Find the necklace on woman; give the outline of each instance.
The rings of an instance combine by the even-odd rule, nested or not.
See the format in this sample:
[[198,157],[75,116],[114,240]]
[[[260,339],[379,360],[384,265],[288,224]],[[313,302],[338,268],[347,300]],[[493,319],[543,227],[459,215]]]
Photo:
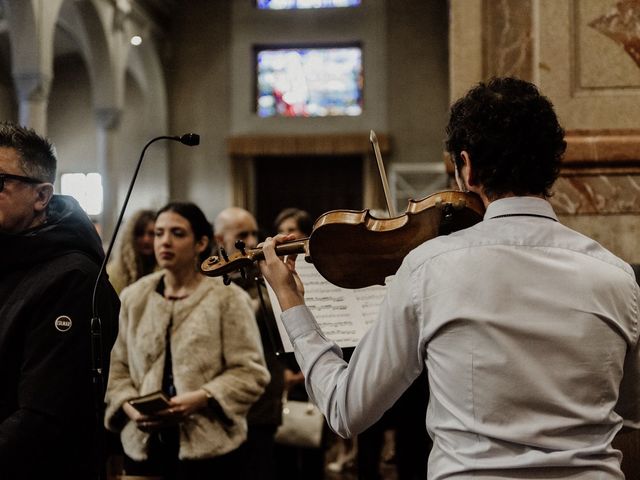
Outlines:
[[[175,283],[175,277],[169,279],[165,276],[163,279],[164,286],[163,293],[164,298],[171,300],[181,300],[186,298],[196,290],[202,280],[203,279],[198,276],[193,277],[183,284],[177,285]],[[168,281],[166,280],[174,280],[172,281]]]

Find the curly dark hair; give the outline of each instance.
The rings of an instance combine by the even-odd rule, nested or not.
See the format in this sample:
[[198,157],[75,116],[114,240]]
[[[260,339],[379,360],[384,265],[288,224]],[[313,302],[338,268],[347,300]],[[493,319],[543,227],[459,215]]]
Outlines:
[[566,148],[563,129],[559,124],[551,102],[539,92],[535,85],[519,79],[507,77],[491,79],[487,84],[479,83],[451,107],[449,122],[446,129],[447,134],[446,147],[459,169],[463,163],[460,153],[466,150],[470,157],[475,180],[484,187],[485,196],[492,200],[509,193],[517,195],[551,195],[550,190],[558,175],[562,156]]

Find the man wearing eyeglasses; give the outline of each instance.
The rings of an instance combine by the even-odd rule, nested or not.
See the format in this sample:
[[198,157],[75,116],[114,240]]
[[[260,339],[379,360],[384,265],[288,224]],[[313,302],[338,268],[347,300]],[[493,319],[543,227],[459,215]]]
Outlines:
[[[246,470],[240,477],[252,480],[270,480],[275,478],[274,449],[274,436],[282,418],[282,398],[284,387],[284,364],[276,355],[270,339],[267,322],[274,322],[270,304],[266,309],[266,316],[260,304],[258,287],[255,278],[258,273],[257,269],[249,269],[244,277],[236,273],[230,275],[230,279],[249,293],[254,303],[254,310],[261,336],[266,364],[271,376],[271,380],[262,396],[251,408],[247,416],[248,428],[248,437],[242,448],[247,458],[245,462]],[[214,230],[216,242],[228,255],[232,255],[242,248],[248,249],[255,248],[258,242],[258,227],[254,216],[246,210],[238,207],[229,207],[219,213],[215,220]],[[265,289],[263,297],[268,303],[268,297]],[[244,247],[237,242],[243,242]]]
[[[95,477],[93,451],[97,421],[96,416],[102,405],[94,397],[91,375],[91,343],[90,330],[92,293],[103,254],[101,242],[91,221],[73,198],[52,194],[57,162],[52,145],[32,130],[7,123],[0,124],[0,477],[21,479],[54,478],[90,479]],[[108,353],[115,337],[119,304],[117,296],[107,281],[103,281],[98,291],[98,307],[104,330],[104,358],[108,366]]]

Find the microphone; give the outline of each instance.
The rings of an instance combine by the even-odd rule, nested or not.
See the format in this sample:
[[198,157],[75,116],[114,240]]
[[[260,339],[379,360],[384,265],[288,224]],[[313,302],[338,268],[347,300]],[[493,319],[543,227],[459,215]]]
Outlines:
[[199,145],[200,141],[200,137],[198,134],[192,133],[188,133],[178,137],[173,137],[182,143],[189,146],[195,146]]
[[[92,301],[92,315],[90,327],[91,345],[91,373],[94,392],[94,398],[95,404],[97,433],[102,426],[102,418],[101,413],[103,401],[104,393],[102,346],[102,325],[96,307],[96,300],[98,287],[106,269],[106,266],[109,259],[130,197],[147,148],[153,143],[159,140],[164,139],[178,141],[189,146],[194,146],[199,145],[200,139],[200,135],[193,133],[188,133],[181,136],[159,136],[150,140],[143,148],[132,178],[121,209],[106,253],[99,270],[93,290]],[[99,471],[102,472],[102,467],[100,466]]]

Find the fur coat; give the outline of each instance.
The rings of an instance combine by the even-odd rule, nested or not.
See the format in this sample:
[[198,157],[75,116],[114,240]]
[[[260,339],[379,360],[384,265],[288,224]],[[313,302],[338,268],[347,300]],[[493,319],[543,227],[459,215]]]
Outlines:
[[144,277],[125,289],[121,296],[120,331],[111,355],[111,368],[106,395],[107,408],[105,418],[105,427],[120,434],[125,453],[134,460],[143,460],[147,458],[146,446],[149,435],[139,429],[122,411],[122,404],[132,398],[161,390],[165,355],[165,334],[172,318],[171,346],[174,383],[178,394],[203,389],[216,399],[230,422],[222,423],[207,409],[197,412],[180,424],[180,459],[201,459],[222,455],[236,448],[245,440],[247,430],[246,415],[250,407],[260,396],[269,381],[269,374],[266,369],[258,331],[248,295],[235,285],[226,286],[217,278],[205,278],[191,295],[181,300],[168,300],[155,291],[164,272],[160,271]]

